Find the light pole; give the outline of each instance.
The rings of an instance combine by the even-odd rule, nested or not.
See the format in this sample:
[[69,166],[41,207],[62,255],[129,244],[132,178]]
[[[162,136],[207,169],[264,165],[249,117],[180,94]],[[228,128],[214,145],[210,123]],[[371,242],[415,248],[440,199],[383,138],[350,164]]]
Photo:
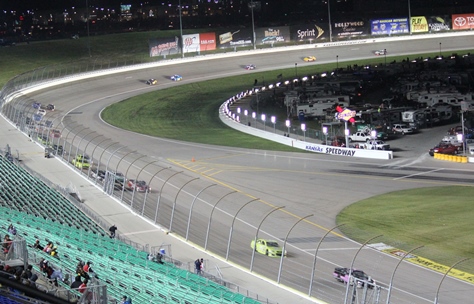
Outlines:
[[255,123],[255,127],[257,127],[256,122],[256,112],[252,112],[252,118],[254,118]]
[[271,122],[273,123],[274,127],[274,133],[276,133],[276,117],[275,116],[271,116]]
[[338,69],[338,55],[336,55],[336,72]]
[[439,56],[441,59],[441,50],[442,44],[443,43],[439,42]]
[[246,109],[245,108],[244,113],[246,120],[246,124],[248,124],[248,110]]
[[289,119],[288,118],[285,122],[285,124],[288,130],[288,137],[290,133],[290,131],[291,123]]
[[411,9],[410,0],[408,0],[408,17],[409,27],[409,31],[410,35],[412,34],[411,21]]
[[297,68],[297,63],[295,63],[295,77],[297,78],[298,77]]
[[326,146],[328,144],[327,141],[328,134],[328,130],[327,126],[323,126],[322,130],[324,135],[325,135],[325,142]]
[[254,17],[254,12],[255,4],[252,0],[249,5],[251,9],[252,28],[253,38],[253,48],[255,51],[256,47],[256,36],[255,32]]
[[384,64],[386,67],[386,56],[387,52],[385,48],[384,50]]
[[306,140],[305,136],[306,128],[306,124],[302,123],[301,126],[301,130],[303,131],[304,135],[304,143]]
[[263,121],[264,125],[264,132],[266,127],[266,125],[265,127],[266,121],[266,115],[265,114],[261,114],[261,120]]
[[89,21],[89,13],[88,0],[86,0],[86,18],[87,36],[87,45],[88,49],[89,57],[91,57],[90,38],[90,34]]
[[349,130],[347,125],[347,121],[345,121],[345,131],[344,129],[345,137],[345,146],[348,147],[349,147],[349,143],[348,140],[350,132],[350,130]]
[[329,34],[330,42],[332,42],[332,28],[331,21],[330,4],[330,0],[328,0],[328,16],[329,30]]
[[182,13],[181,0],[179,0],[179,17],[180,25],[181,47],[181,57],[184,58],[184,44],[183,37],[182,20]]

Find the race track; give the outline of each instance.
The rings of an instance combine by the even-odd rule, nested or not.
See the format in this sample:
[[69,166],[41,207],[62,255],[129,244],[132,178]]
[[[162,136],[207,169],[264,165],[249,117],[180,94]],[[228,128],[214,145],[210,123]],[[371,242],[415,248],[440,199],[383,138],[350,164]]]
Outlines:
[[[337,53],[340,63],[346,59],[369,58],[373,50],[386,48],[393,55],[406,55],[436,50],[439,42],[453,49],[467,49],[472,47],[473,36],[457,38],[438,38],[403,42],[390,42],[314,49],[310,54],[306,51],[279,52],[197,62],[190,64],[180,64],[80,81],[38,92],[28,96],[39,102],[47,104],[53,102],[58,109],[52,118],[74,134],[69,126],[82,125],[92,131],[81,134],[90,140],[98,134],[149,157],[199,180],[188,184],[181,195],[198,192],[203,182],[220,185],[219,191],[201,195],[200,200],[210,202],[202,205],[195,212],[190,240],[204,248],[208,224],[207,220],[214,204],[219,203],[212,218],[208,250],[225,257],[229,233],[229,223],[245,202],[257,199],[239,213],[232,241],[231,260],[246,268],[250,268],[252,253],[249,245],[263,217],[269,215],[262,224],[258,237],[276,238],[282,243],[292,226],[303,217],[310,216],[294,227],[288,239],[288,257],[284,259],[280,282],[303,293],[308,294],[314,253],[318,243],[328,230],[335,226],[335,217],[344,207],[362,199],[385,193],[404,189],[451,185],[472,185],[474,181],[472,165],[436,161],[426,153],[446,131],[446,126],[424,130],[420,133],[390,142],[391,146],[399,146],[400,151],[393,160],[370,160],[304,153],[288,153],[210,146],[149,137],[117,129],[102,122],[98,114],[105,106],[133,96],[161,88],[178,85],[166,79],[177,72],[185,77],[182,84],[246,73],[241,67],[251,62],[258,66],[258,71],[294,67],[295,62],[303,65],[301,58],[308,55],[317,55],[318,63],[333,62]],[[360,246],[336,233],[328,235],[319,250],[312,291],[312,296],[331,303],[341,303],[346,291],[344,285],[331,278],[335,266],[348,267]],[[392,303],[433,303],[442,274],[403,262],[397,272],[391,299]],[[358,255],[354,266],[367,272],[382,285],[387,286],[398,259],[365,247]],[[468,303],[474,296],[474,286],[452,278],[446,278],[439,300],[445,303]],[[280,259],[256,254],[253,265],[253,271],[277,281]],[[185,236],[189,206],[178,201],[173,218],[173,232]],[[169,222],[171,208],[163,204],[158,222]],[[147,78],[156,78],[160,83],[152,88],[143,84]],[[171,194],[166,198],[172,202],[177,200]],[[183,182],[176,182],[175,188],[183,187]],[[224,195],[229,196],[221,202],[217,201]],[[275,207],[285,207],[273,213]]]

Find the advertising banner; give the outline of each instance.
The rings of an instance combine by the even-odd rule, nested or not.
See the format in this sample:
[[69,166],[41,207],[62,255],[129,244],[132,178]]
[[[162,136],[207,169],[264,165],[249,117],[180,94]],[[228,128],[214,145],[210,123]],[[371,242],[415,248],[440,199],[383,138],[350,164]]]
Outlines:
[[333,37],[337,37],[341,38],[348,37],[361,36],[368,35],[368,27],[364,21],[348,21],[346,22],[338,22],[334,23],[332,27],[332,31]]
[[300,25],[292,27],[291,31],[292,37],[291,37],[293,41],[305,41],[314,42],[322,40],[328,39],[329,37],[328,31],[326,29],[328,25],[309,24],[304,25]]
[[435,32],[443,31],[447,31],[451,30],[451,26],[450,17],[446,16],[430,16],[428,17],[427,18],[428,24],[430,31]]
[[248,46],[253,45],[252,38],[252,29],[237,29],[233,30],[223,33],[219,34],[218,38],[219,40],[219,48],[237,47]]
[[186,35],[183,35],[183,51],[184,53],[197,52],[200,50],[200,39],[199,34],[190,34]]
[[288,42],[290,41],[290,31],[289,27],[269,27],[267,28],[260,28],[256,29],[256,42],[258,45],[267,44],[274,44]]
[[474,13],[470,13],[472,14],[453,14],[452,17],[452,29],[455,30],[464,30],[473,29],[474,27]]
[[408,18],[393,18],[381,19],[371,20],[371,35],[381,35],[404,34],[409,34],[409,29]]
[[179,38],[177,37],[172,37],[174,38],[163,39],[157,40],[159,39],[150,39],[149,42],[149,51],[150,57],[160,56],[174,54],[178,54],[179,52]]
[[415,17],[411,17],[410,24],[412,34],[413,33],[421,33],[428,32],[429,30],[428,22],[425,16],[417,16]]
[[214,32],[211,32],[207,33],[203,33],[199,34],[200,46],[200,51],[206,51],[215,50],[216,48],[216,35]]

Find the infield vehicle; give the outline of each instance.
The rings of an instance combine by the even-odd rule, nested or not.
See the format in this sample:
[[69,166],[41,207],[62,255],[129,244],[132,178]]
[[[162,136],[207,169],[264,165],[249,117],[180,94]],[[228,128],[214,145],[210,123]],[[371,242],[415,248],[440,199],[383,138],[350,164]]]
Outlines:
[[277,257],[282,256],[282,249],[279,245],[277,241],[274,240],[258,239],[256,241],[252,239],[250,246],[255,251],[265,255],[273,257]]
[[349,138],[350,141],[357,141],[364,142],[372,140],[372,139],[371,135],[363,132],[357,132],[355,133],[350,135]]
[[349,283],[353,285],[355,280],[357,283],[357,287],[364,287],[365,284],[367,284],[368,288],[373,288],[375,284],[375,281],[363,271],[354,269],[350,272],[349,268],[336,267],[333,273],[334,278],[338,281],[346,284]]
[[455,155],[459,153],[462,148],[462,146],[460,147],[452,144],[446,143],[442,143],[429,150],[429,154],[430,156],[434,156],[434,153],[445,154],[451,155]]
[[307,56],[302,59],[306,62],[311,62],[316,61],[316,57],[314,56]]
[[176,74],[174,75],[169,78],[173,81],[181,81],[183,77],[180,75]]
[[372,141],[368,141],[360,146],[363,147],[363,148],[371,150],[388,150],[390,149],[390,145],[381,140],[370,140]]
[[151,78],[152,79],[148,79],[146,82],[147,85],[155,85],[159,82],[155,79]]
[[414,133],[414,129],[413,128],[408,126],[409,125],[401,124],[394,124],[392,130],[396,133],[402,134],[402,135],[406,134],[410,134]]

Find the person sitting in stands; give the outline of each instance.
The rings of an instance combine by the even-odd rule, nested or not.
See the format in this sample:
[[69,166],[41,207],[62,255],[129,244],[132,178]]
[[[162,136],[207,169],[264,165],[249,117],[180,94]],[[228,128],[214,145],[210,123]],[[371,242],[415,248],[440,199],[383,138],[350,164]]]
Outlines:
[[13,224],[10,224],[8,228],[8,233],[10,233],[12,235],[16,235],[17,231],[15,227],[14,228]]
[[76,276],[74,282],[73,281],[70,287],[73,289],[78,289],[82,284],[81,276]]
[[38,238],[33,245],[32,247],[36,249],[43,250],[44,248],[44,247],[40,245],[40,242]]
[[3,242],[3,251],[5,254],[9,252],[10,249],[12,244],[12,240],[10,238],[8,234],[6,235],[5,236]]
[[52,242],[48,242],[46,246],[43,248],[43,252],[49,253],[51,251],[53,244]]
[[80,286],[78,290],[80,293],[84,293],[87,288],[88,281],[89,280],[85,279]]
[[56,257],[54,258],[59,258],[58,255],[58,251],[57,246],[54,246],[49,253],[51,254],[49,255]]

